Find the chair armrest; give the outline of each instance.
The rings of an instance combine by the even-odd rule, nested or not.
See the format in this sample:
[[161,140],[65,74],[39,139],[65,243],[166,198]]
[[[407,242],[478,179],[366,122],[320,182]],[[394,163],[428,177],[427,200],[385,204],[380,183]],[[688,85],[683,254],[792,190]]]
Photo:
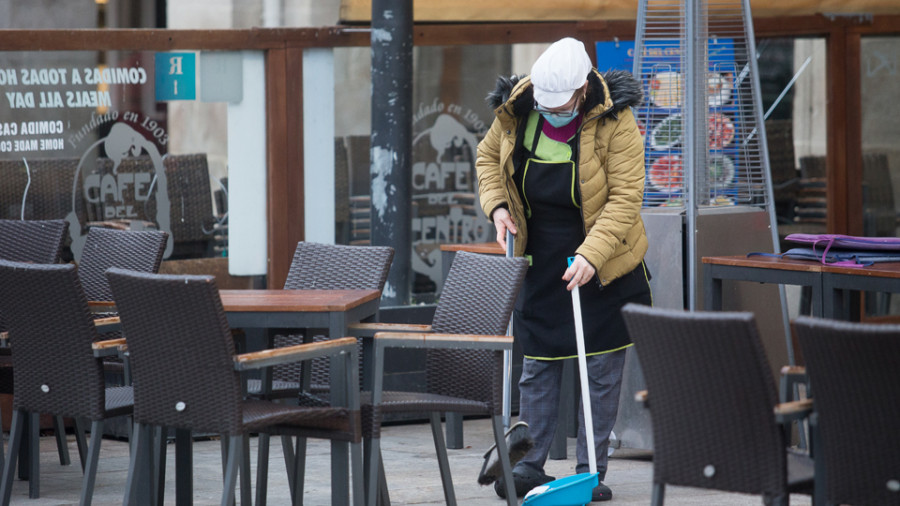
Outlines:
[[380,347],[434,348],[461,349],[507,350],[512,348],[513,336],[499,335],[446,334],[432,333],[402,332],[377,332],[374,337]]
[[105,340],[92,343],[92,349],[95,357],[117,356],[127,350],[127,345],[125,337],[116,339]]
[[431,332],[431,325],[417,324],[387,323],[379,323],[357,323],[348,325],[348,334],[355,337],[371,337],[380,332],[421,332],[419,333]]
[[783,366],[781,372],[779,388],[780,402],[784,403],[802,399],[795,398],[795,387],[800,384],[805,385],[809,382],[805,367],[801,366]]
[[99,318],[94,320],[95,328],[100,332],[109,332],[121,329],[121,322],[120,317],[116,316],[111,316],[113,317]]
[[781,424],[785,424],[795,420],[799,420],[808,417],[813,411],[813,399],[805,399],[803,400],[781,403],[775,406],[774,411],[776,422]]
[[782,376],[794,376],[801,375],[806,376],[806,370],[804,366],[783,366],[780,371]]
[[635,400],[643,405],[643,407],[648,408],[649,406],[649,395],[647,390],[642,390],[635,393],[634,398]]
[[88,301],[88,306],[91,312],[98,313],[113,313],[117,312],[115,302],[113,301]]
[[258,369],[286,363],[292,363],[327,356],[332,356],[356,349],[357,341],[352,336],[330,340],[271,349],[237,355],[234,358],[236,371]]

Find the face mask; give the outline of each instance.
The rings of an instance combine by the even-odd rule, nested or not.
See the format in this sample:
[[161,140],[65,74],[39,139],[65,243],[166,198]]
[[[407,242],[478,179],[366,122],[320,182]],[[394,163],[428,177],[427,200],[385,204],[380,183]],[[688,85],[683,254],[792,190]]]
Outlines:
[[568,115],[562,116],[550,113],[541,113],[545,120],[551,125],[556,128],[560,128],[567,125],[573,121],[577,115]]

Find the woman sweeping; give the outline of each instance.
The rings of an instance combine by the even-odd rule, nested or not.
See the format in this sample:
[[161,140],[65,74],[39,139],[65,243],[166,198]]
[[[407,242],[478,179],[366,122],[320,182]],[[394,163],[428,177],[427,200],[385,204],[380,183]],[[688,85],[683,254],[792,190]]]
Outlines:
[[[497,240],[504,249],[507,229],[516,235],[516,254],[529,256],[532,262],[516,305],[513,328],[525,354],[520,382],[519,419],[528,423],[535,446],[513,469],[516,494],[522,496],[532,488],[556,479],[544,473],[544,466],[557,425],[563,359],[576,357],[572,303],[568,291],[580,287],[598,471],[601,483],[593,490],[593,501],[610,500],[612,491],[602,483],[606,474],[608,439],[616,418],[626,349],[631,345],[619,309],[628,302],[650,304],[649,274],[643,262],[647,240],[640,214],[644,183],[644,143],[630,108],[641,103],[641,85],[627,72],[609,72],[603,75],[594,69],[582,43],[569,37],[552,44],[536,61],[529,77],[501,78],[489,99],[497,117],[478,148],[476,165],[481,205],[497,228]],[[589,471],[583,417],[579,415],[576,474]],[[506,496],[502,479],[494,485],[499,496]],[[572,265],[567,268],[567,257],[574,257]]]

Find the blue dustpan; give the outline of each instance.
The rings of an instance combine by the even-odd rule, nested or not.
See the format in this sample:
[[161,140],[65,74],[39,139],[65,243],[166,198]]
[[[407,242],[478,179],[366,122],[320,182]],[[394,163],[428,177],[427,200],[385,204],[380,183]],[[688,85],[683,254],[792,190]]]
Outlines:
[[591,502],[593,489],[599,484],[598,473],[582,473],[558,479],[534,488],[526,494],[522,506],[582,506]]

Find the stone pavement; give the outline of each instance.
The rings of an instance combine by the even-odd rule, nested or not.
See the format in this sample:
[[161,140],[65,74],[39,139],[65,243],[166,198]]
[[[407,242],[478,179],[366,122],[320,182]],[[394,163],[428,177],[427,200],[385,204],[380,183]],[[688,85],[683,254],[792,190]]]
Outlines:
[[[444,505],[442,489],[429,424],[389,425],[383,429],[383,452],[392,503],[396,505]],[[483,460],[482,455],[492,442],[490,422],[486,419],[464,421],[465,449],[448,450],[458,504],[465,506],[502,506],[506,504],[494,494],[492,487],[482,487],[475,482]],[[28,482],[17,481],[13,487],[12,504],[39,506],[77,504],[81,478],[80,466],[59,466],[53,437],[43,437],[41,443],[41,498],[34,500],[27,499]],[[645,450],[619,449],[611,457],[606,482],[613,490],[612,504],[650,504],[652,469],[651,453]],[[121,505],[128,464],[127,443],[107,438],[103,442],[93,505]],[[219,442],[214,439],[194,442],[194,504],[218,504],[221,492],[221,456]],[[314,506],[328,505],[330,501],[329,443],[310,439],[304,504]],[[666,487],[666,505],[761,505],[761,497],[677,487]],[[270,459],[268,503],[274,506],[290,504],[279,441],[273,437]],[[545,470],[550,475],[562,477],[574,472],[574,439],[569,439],[568,460],[549,460]],[[166,504],[174,504],[174,446],[170,444],[168,454]],[[811,505],[808,496],[791,496],[791,506]],[[255,473],[256,437],[251,439],[252,463]],[[77,461],[77,451],[70,435],[70,451]]]

